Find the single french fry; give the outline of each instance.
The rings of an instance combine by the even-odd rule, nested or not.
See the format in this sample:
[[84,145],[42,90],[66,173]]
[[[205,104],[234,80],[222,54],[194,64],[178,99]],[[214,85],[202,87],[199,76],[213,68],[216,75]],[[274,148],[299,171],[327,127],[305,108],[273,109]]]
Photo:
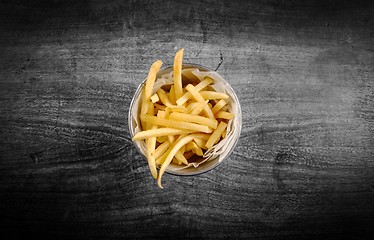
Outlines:
[[196,90],[199,91],[200,91],[215,81],[212,78],[208,77],[206,77],[203,81],[199,82],[195,87]]
[[227,112],[223,111],[220,111],[216,113],[215,116],[216,118],[227,119],[229,120],[233,118],[234,116],[234,114],[232,113]]
[[[154,114],[153,107],[153,103],[151,101],[147,100],[144,99],[144,95],[145,93],[144,91],[142,95],[143,97],[143,101],[141,105],[141,115],[143,111],[146,115],[147,113],[151,114]],[[141,122],[142,128],[142,130],[147,130],[151,129],[152,126],[150,124]]]
[[145,95],[145,93],[144,88],[141,95],[141,111],[140,111],[142,115],[147,114],[148,108],[148,104],[149,100],[146,100]]
[[[154,154],[156,143],[156,137],[151,137],[147,139],[146,146],[147,150],[147,154],[152,155]],[[151,128],[151,130],[154,130],[158,128],[158,126],[157,125],[153,125]]]
[[173,105],[170,101],[167,95],[163,89],[161,87],[157,92],[158,95],[162,103],[166,106],[173,106]]
[[209,139],[211,134],[201,133],[193,133],[194,139],[200,139],[207,140]]
[[191,113],[195,108],[201,104],[201,102],[193,102],[189,104],[188,103],[186,110],[187,113]]
[[198,147],[199,147],[206,150],[209,149],[205,146],[207,141],[208,140],[200,139],[199,139],[195,138],[194,141]]
[[212,109],[213,114],[216,114],[220,109],[221,111],[221,108],[227,104],[225,100],[222,99],[218,101]]
[[220,139],[222,132],[226,129],[227,125],[225,122],[220,122],[218,126],[214,131],[207,142],[205,146],[209,149],[210,148]]
[[168,140],[170,144],[174,143],[175,141],[175,136],[173,135],[168,135],[167,138],[168,136]]
[[164,143],[165,141],[169,141],[168,140],[167,136],[159,136],[161,137],[156,137],[156,141],[160,143]]
[[192,84],[188,84],[186,87],[186,90],[190,93],[191,93],[192,96],[196,101],[201,102],[205,101],[205,100],[196,89]]
[[195,142],[191,141],[193,142],[189,142],[189,143],[185,145],[185,150],[186,152],[197,149],[198,147]]
[[209,91],[200,91],[200,95],[205,99],[209,100],[218,99],[226,99],[230,97],[227,94],[219,92]]
[[172,85],[170,89],[169,95],[169,99],[172,104],[175,105],[176,103],[176,98],[175,94],[174,85]]
[[152,90],[155,82],[157,73],[162,65],[162,61],[160,60],[156,60],[151,66],[150,70],[149,70],[147,79],[145,85],[145,100],[149,100],[152,94]]
[[193,96],[188,92],[186,93],[184,93],[184,95],[178,99],[176,100],[176,104],[179,106],[181,106],[191,98]]
[[155,159],[153,155],[147,155],[147,159],[149,167],[149,168],[154,179],[157,179],[157,174],[158,176],[157,172],[156,163]]
[[147,113],[151,115],[154,115],[154,103],[153,103],[150,101],[148,101],[148,108]]
[[182,68],[182,60],[184,51],[183,47],[182,49],[178,50],[176,54],[175,55],[173,68],[174,86],[175,95],[176,99],[178,99],[183,95],[182,84],[182,78],[181,74]]
[[[152,137],[148,138],[146,143],[147,153],[147,158],[150,170],[154,178],[157,179],[157,172],[155,160],[154,154],[155,150],[156,142],[156,137]],[[153,125],[151,129],[153,129],[151,130],[157,129],[157,125]]]
[[[212,83],[213,83],[213,79],[208,77],[195,86],[195,89],[198,91],[200,91]],[[186,102],[192,97],[191,93],[187,92],[184,95],[176,101],[177,105],[182,105]]]
[[166,158],[168,154],[169,150],[168,150],[162,154],[159,158],[156,158],[156,162],[155,160],[157,166],[158,166],[162,165]]
[[165,112],[164,118],[167,119],[169,119],[170,112],[170,108],[166,107]]
[[227,133],[227,129],[225,129],[222,133],[221,137],[222,135],[222,138],[225,138]]
[[204,156],[202,155],[204,154],[201,148],[199,147],[196,149],[192,150],[192,153],[193,151],[196,155],[200,156]]
[[162,118],[166,118],[166,110],[164,111],[159,110],[157,113],[157,117]]
[[[199,133],[198,137],[193,138],[196,139],[201,139],[206,141],[210,138],[211,134]],[[194,134],[197,135],[197,134],[198,133]]]
[[200,82],[206,81],[209,82],[206,86],[198,87],[199,91],[202,90],[207,86],[213,83],[214,81],[214,79],[209,76],[206,76],[203,81]]
[[170,106],[165,108],[169,108],[169,112],[178,112],[182,113],[187,111],[186,107],[182,106]]
[[152,95],[151,98],[150,97],[152,103],[155,103],[159,101],[160,100],[158,95],[156,94],[158,93],[156,93]]
[[184,113],[182,113],[174,112],[169,115],[169,119],[177,120],[178,121],[182,121],[200,124],[206,126],[210,127],[214,129],[217,127],[219,121],[208,118]]
[[214,119],[216,119],[213,113],[211,108],[207,105],[206,104],[203,110],[204,114],[209,118]]
[[[147,111],[146,112],[151,115],[154,115],[154,107],[152,102],[147,100],[144,102],[148,105],[143,107],[147,108]],[[146,123],[142,123],[143,129],[141,130],[149,130],[151,129],[153,124]]]
[[182,146],[182,148],[180,150],[182,154],[186,151],[185,150],[186,145]]
[[174,135],[187,134],[193,132],[193,130],[178,129],[172,128],[157,128],[159,129],[148,130],[139,132],[131,139],[134,141],[145,139],[152,137],[157,137],[170,135]]
[[[190,114],[195,115],[199,115],[203,109],[204,109],[208,102],[208,100],[204,101],[206,102],[194,102],[199,104],[194,108],[191,110]],[[190,105],[192,105],[191,103]]]
[[175,154],[175,158],[179,161],[178,162],[184,163],[182,164],[188,165],[188,161],[187,160],[184,156],[180,150]]
[[181,106],[191,98],[193,96],[188,92],[186,93],[184,93],[184,95],[178,99],[176,100],[176,104],[179,106]]
[[[207,126],[205,126],[198,124],[187,122],[178,121],[174,120],[166,119],[154,116],[148,115],[143,115],[140,117],[142,121],[151,123],[170,128],[182,129],[187,130],[191,132],[196,132],[211,133],[212,129]],[[175,135],[177,134],[173,134],[171,135]]]
[[156,159],[162,156],[162,154],[164,154],[170,145],[171,144],[167,141],[163,142],[160,146],[158,146],[155,150],[154,156],[155,158]]

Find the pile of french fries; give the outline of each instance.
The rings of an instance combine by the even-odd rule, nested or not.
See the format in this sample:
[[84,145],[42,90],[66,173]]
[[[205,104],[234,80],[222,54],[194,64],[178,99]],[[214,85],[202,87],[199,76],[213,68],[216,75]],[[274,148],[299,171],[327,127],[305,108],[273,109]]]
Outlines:
[[184,49],[180,49],[175,55],[173,69],[173,85],[168,89],[160,88],[156,93],[152,95],[153,86],[156,80],[157,74],[162,65],[162,61],[158,60],[153,63],[149,71],[147,79],[141,93],[140,113],[139,117],[142,130],[133,137],[132,141],[145,141],[146,147],[146,155],[152,176],[158,181],[158,186],[162,189],[161,179],[169,164],[186,165],[198,157],[202,158],[206,150],[218,143],[221,139],[225,138],[228,121],[234,117],[234,114],[229,112],[226,100],[230,97],[226,94],[210,90],[209,86],[215,82],[212,78],[207,77],[199,83],[184,85],[182,81],[182,62]]

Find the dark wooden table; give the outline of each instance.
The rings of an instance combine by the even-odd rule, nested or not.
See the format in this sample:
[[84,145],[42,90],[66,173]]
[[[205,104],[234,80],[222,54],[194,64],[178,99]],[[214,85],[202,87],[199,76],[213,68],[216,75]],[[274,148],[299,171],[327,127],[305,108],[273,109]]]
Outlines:
[[[169,1],[55,1],[2,1],[0,8],[0,199],[1,231],[15,238],[24,233],[31,237],[65,239],[183,237],[285,239],[362,237],[373,232],[374,216],[374,5],[368,1],[323,1],[266,1],[250,3],[246,1],[207,1],[191,4]],[[157,58],[171,65],[176,49],[185,47],[185,61],[204,65],[217,71],[228,80],[238,94],[243,112],[243,130],[236,149],[227,161],[208,173],[192,177],[165,176],[163,180],[165,190],[160,190],[152,178],[146,162],[136,150],[129,136],[127,117],[130,101],[139,83],[146,77],[149,66]]]

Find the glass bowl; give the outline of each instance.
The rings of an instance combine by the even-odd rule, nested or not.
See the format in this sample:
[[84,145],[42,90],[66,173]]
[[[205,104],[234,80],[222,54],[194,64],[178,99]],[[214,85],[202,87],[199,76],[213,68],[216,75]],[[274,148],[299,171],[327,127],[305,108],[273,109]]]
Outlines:
[[[237,124],[237,129],[233,144],[230,145],[230,147],[224,150],[220,157],[214,158],[200,165],[196,168],[192,167],[177,171],[168,169],[166,171],[167,173],[180,176],[190,176],[204,173],[213,169],[219,165],[225,160],[227,159],[234,149],[238,141],[240,135],[242,123],[242,114],[240,104],[236,94],[232,88],[227,81],[222,78],[218,73],[206,67],[197,64],[187,63],[182,64],[182,69],[192,68],[196,68],[203,72],[213,72],[221,78],[219,79],[213,79],[217,82],[221,82],[230,93],[230,98],[232,102],[236,103],[236,113],[233,121],[235,120]],[[138,87],[132,99],[130,106],[128,118],[128,122],[131,139],[135,134],[135,129],[136,123],[134,118],[136,118],[139,116],[133,116],[134,109],[136,100],[141,97],[141,91],[146,83],[146,78]],[[163,74],[168,73],[173,70],[173,66],[165,66],[157,73],[157,78]],[[134,143],[135,147],[142,155],[146,161],[146,155],[143,149],[138,146],[140,145]],[[139,108],[135,111],[139,114]]]

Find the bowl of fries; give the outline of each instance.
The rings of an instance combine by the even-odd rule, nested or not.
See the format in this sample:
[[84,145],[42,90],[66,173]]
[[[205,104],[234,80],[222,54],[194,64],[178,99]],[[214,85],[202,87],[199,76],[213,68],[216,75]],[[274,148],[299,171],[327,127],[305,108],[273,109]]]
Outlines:
[[204,173],[214,168],[227,158],[235,147],[241,133],[242,116],[239,101],[234,91],[226,80],[217,73],[201,65],[182,63],[184,49],[180,49],[176,54],[174,60],[174,65],[161,67],[163,62],[159,59],[153,63],[149,71],[148,76],[139,86],[135,93],[130,106],[129,115],[129,126],[130,134],[138,151],[146,158],[152,175],[158,182],[159,187],[163,188],[160,180],[165,172],[176,175],[189,176]]

